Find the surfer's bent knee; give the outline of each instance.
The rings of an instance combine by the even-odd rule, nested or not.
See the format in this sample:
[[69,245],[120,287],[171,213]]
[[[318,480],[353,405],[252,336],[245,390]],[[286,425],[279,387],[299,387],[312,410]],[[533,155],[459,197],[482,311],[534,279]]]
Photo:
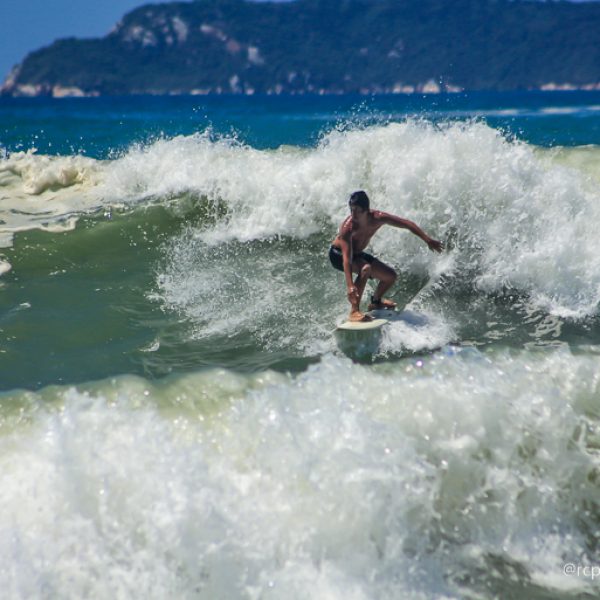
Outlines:
[[377,273],[377,279],[388,282],[392,284],[397,280],[398,276],[397,272],[392,268],[382,263]]

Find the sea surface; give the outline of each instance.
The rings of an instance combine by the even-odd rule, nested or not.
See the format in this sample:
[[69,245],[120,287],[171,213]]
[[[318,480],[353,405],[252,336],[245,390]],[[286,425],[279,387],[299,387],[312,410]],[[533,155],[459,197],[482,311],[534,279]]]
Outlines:
[[[593,599],[600,593],[600,92],[532,93],[373,97],[159,97],[56,99],[0,99],[0,592],[2,599],[59,598],[405,600],[465,598]],[[366,189],[374,207],[411,219],[447,246],[440,256],[407,231],[386,227],[374,237],[370,250],[400,274],[390,295],[415,319],[390,323],[366,350],[360,339],[343,344],[335,330],[348,314],[343,275],[330,267],[326,251],[345,215],[350,192]]]

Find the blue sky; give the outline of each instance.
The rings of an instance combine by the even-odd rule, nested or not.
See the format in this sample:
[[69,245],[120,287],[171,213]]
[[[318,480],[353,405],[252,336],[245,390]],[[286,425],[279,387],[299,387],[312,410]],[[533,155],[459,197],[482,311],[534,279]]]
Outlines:
[[99,37],[105,35],[120,18],[128,11],[143,4],[157,3],[161,0],[0,0],[0,82],[13,66],[22,60],[28,52],[50,44],[57,38],[72,37]]
[[99,37],[105,35],[120,18],[128,11],[143,4],[158,3],[158,0],[0,0],[0,79],[1,81],[14,65],[22,60],[28,52],[50,44],[57,38],[72,37]]

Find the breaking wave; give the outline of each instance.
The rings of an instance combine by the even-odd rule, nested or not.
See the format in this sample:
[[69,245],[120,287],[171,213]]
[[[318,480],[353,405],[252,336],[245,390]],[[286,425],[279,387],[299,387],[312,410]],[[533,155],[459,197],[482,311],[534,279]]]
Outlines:
[[328,239],[346,214],[347,193],[360,188],[367,190],[375,207],[412,219],[428,231],[446,241],[450,251],[441,258],[430,255],[416,238],[384,229],[373,241],[373,252],[395,257],[406,271],[438,278],[444,275],[462,277],[483,292],[498,293],[511,288],[528,295],[537,306],[550,313],[571,319],[595,313],[600,297],[600,257],[596,251],[595,230],[600,218],[600,192],[597,185],[600,157],[597,147],[556,152],[540,151],[524,143],[506,139],[500,132],[478,122],[435,125],[416,121],[326,133],[315,148],[282,147],[276,150],[258,150],[228,138],[215,139],[208,133],[162,140],[132,148],[117,160],[98,161],[78,156],[52,157],[24,153],[12,154],[0,162],[2,231],[7,241],[14,232],[31,227],[52,228],[72,227],[78,215],[116,207],[128,209],[150,202],[175,204],[184,197],[204,206],[203,221],[195,224],[194,236],[209,247],[228,243],[287,238],[304,240],[315,234]]

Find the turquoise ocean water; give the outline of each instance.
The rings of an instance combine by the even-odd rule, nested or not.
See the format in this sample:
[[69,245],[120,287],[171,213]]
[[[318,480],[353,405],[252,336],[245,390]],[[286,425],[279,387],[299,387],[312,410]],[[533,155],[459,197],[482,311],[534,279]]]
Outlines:
[[[600,261],[600,92],[374,97],[162,97],[63,99],[0,99],[0,588],[3,598],[244,598],[255,599],[596,598],[600,592]],[[331,268],[326,250],[347,210],[347,196],[364,188],[378,208],[409,218],[446,243],[447,252],[436,256],[409,232],[386,228],[373,239],[371,251],[396,268],[400,276],[391,296],[419,317],[414,325],[393,322],[366,356],[340,343],[333,331],[348,313],[342,275]]]

